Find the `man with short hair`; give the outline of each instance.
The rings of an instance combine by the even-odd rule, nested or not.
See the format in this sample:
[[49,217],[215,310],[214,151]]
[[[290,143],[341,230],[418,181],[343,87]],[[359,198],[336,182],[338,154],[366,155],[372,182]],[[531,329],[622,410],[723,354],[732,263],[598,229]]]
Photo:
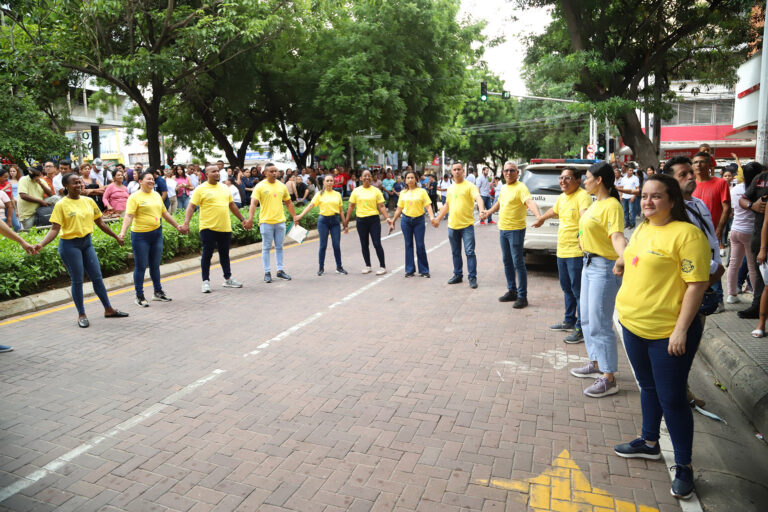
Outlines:
[[19,196],[18,205],[18,217],[21,224],[24,229],[29,229],[35,225],[36,212],[38,208],[49,206],[45,199],[46,195],[50,197],[54,195],[52,190],[48,185],[43,176],[43,170],[41,166],[29,168],[28,175],[24,176],[19,180],[18,191]]
[[219,171],[216,165],[206,167],[207,181],[195,189],[186,210],[183,228],[188,230],[190,221],[197,207],[200,208],[199,220],[200,238],[202,245],[201,267],[202,273],[202,293],[211,293],[210,280],[210,268],[211,260],[214,250],[218,250],[221,265],[225,281],[222,286],[226,288],[241,288],[243,284],[231,278],[231,270],[229,254],[232,230],[231,225],[230,212],[236,216],[246,230],[251,228],[245,225],[244,219],[234,202],[232,195],[227,187],[219,183]]
[[95,158],[92,163],[93,167],[89,177],[91,183],[96,184],[103,188],[110,184],[112,181],[112,173],[104,166],[103,161],[99,158]]
[[469,182],[475,185],[476,185],[476,177],[474,169],[468,169],[467,174],[465,179]]
[[52,161],[46,161],[43,166],[44,173],[43,177],[54,195],[58,194],[54,186],[54,180],[57,174],[58,174],[58,170],[55,165]]
[[290,281],[291,277],[283,269],[283,245],[286,232],[286,218],[283,208],[284,204],[290,213],[295,224],[296,216],[294,206],[286,186],[277,180],[277,167],[269,162],[265,167],[267,179],[262,181],[253,189],[248,219],[243,225],[247,230],[252,227],[256,207],[260,205],[259,220],[260,231],[262,238],[262,258],[265,274],[264,279],[266,283],[272,283],[270,253],[274,241],[277,270],[276,277]]
[[60,195],[63,193],[64,187],[62,183],[62,178],[64,175],[72,172],[71,161],[68,159],[63,159],[58,162],[57,174],[54,177],[52,182],[53,190],[56,195]]
[[156,168],[151,168],[152,172],[154,176],[155,182],[154,190],[160,194],[166,209],[170,207],[170,199],[168,195],[168,189],[167,184],[163,175],[164,174],[160,169]]
[[442,218],[450,212],[448,228],[448,236],[451,248],[453,263],[453,276],[447,284],[456,284],[463,281],[463,263],[461,255],[462,242],[467,261],[469,283],[471,288],[477,288],[477,261],[475,253],[474,218],[474,204],[477,203],[481,216],[486,212],[484,204],[476,186],[464,179],[464,169],[462,163],[453,164],[451,170],[454,182],[447,190],[446,201],[438,214],[432,221],[433,226],[437,229]]
[[621,201],[624,211],[625,223],[626,229],[633,229],[635,226],[635,222],[637,207],[635,203],[639,204],[640,186],[638,177],[634,175],[632,167],[626,164],[622,167],[625,174],[619,179],[616,189],[621,193]]
[[[489,169],[487,166],[483,168],[482,173],[477,179],[475,183],[477,187],[485,206],[486,210],[488,210],[492,207],[491,194],[491,189],[489,179]],[[491,215],[488,216],[488,224],[495,224]],[[485,220],[481,220],[481,225],[485,225]]]

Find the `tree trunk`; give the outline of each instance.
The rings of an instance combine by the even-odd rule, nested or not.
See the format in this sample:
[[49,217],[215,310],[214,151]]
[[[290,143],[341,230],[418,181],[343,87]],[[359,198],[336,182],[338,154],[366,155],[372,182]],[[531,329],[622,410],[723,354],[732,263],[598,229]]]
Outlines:
[[148,158],[148,165],[156,168],[160,168],[162,161],[160,142],[160,124],[159,105],[151,104],[144,114],[145,120],[145,129],[147,142]]
[[659,160],[658,156],[649,137],[643,132],[641,124],[634,110],[622,115],[616,122],[623,140],[632,150],[634,155],[633,159],[640,163],[641,167],[644,168],[651,165],[656,166]]

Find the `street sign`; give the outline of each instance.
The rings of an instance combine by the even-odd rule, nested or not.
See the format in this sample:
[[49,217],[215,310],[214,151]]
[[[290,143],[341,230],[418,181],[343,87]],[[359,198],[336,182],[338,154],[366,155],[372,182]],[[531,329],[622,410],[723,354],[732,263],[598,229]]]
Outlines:
[[586,149],[588,153],[595,153],[597,150],[598,149],[596,144],[591,144],[587,145]]
[[[586,159],[596,159],[596,153],[593,151],[587,152]],[[593,146],[595,145],[591,145],[589,146]]]

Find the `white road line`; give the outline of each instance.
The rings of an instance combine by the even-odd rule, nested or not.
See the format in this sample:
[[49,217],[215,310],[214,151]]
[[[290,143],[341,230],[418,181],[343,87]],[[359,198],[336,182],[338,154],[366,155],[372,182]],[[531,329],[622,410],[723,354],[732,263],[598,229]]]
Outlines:
[[216,369],[208,375],[194,382],[154,404],[138,414],[119,424],[106,433],[95,437],[88,442],[82,444],[47,464],[42,468],[8,486],[0,489],[0,503],[37,482],[51,473],[56,471],[79,456],[87,452],[104,441],[110,439],[152,417],[191,392],[214,379],[226,370]]
[[[674,454],[673,447],[665,422],[664,427],[661,429],[659,442],[664,463],[668,469],[670,481],[674,480],[674,470],[670,470],[670,461],[674,464]],[[683,512],[703,512],[702,506],[695,491],[689,500],[677,500]],[[618,313],[614,311],[613,319],[615,328],[621,341],[626,353],[626,348],[624,347],[623,332],[618,319]],[[633,373],[638,390],[640,390],[640,386],[634,373],[634,369],[630,362],[630,367]]]

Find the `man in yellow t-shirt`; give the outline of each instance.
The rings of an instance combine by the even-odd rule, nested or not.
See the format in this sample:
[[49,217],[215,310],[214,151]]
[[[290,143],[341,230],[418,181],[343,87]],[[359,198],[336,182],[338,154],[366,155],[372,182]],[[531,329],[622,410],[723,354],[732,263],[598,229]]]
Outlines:
[[200,208],[199,221],[200,236],[202,245],[201,267],[202,273],[202,293],[211,293],[209,277],[211,260],[215,248],[218,250],[225,281],[222,286],[229,288],[241,288],[243,284],[231,278],[231,271],[229,253],[232,232],[229,212],[233,213],[243,225],[247,229],[245,220],[236,206],[229,190],[226,186],[219,183],[219,170],[217,166],[211,165],[205,168],[207,181],[196,188],[193,193],[186,211],[183,228],[189,230],[189,224],[196,207]]
[[438,214],[432,221],[433,227],[438,227],[441,220],[450,212],[448,228],[448,234],[453,260],[453,275],[447,284],[455,284],[463,281],[463,263],[461,255],[462,242],[467,261],[469,283],[471,288],[477,288],[477,262],[475,252],[474,219],[474,204],[477,204],[481,217],[486,212],[484,203],[476,186],[470,182],[464,179],[464,169],[462,163],[454,163],[451,170],[454,182],[447,190],[445,203]]
[[574,168],[563,168],[559,178],[559,183],[562,193],[558,198],[554,206],[545,213],[532,225],[535,229],[541,227],[546,220],[556,217],[560,220],[558,229],[557,252],[557,261],[560,284],[564,295],[565,309],[564,321],[550,326],[550,330],[571,332],[564,341],[571,344],[582,342],[584,338],[581,329],[581,315],[579,307],[583,261],[583,252],[579,246],[578,237],[579,219],[592,203],[592,198],[581,186],[581,171]]
[[287,188],[283,183],[277,180],[278,170],[274,164],[267,163],[264,170],[267,179],[261,182],[253,189],[248,219],[244,226],[249,230],[252,226],[256,207],[260,205],[259,220],[260,231],[262,238],[262,258],[265,274],[264,279],[267,284],[272,282],[271,272],[270,253],[274,242],[277,270],[276,277],[286,280],[292,279],[283,269],[283,245],[286,232],[286,219],[283,207],[283,203],[287,207],[295,224],[297,216]]

